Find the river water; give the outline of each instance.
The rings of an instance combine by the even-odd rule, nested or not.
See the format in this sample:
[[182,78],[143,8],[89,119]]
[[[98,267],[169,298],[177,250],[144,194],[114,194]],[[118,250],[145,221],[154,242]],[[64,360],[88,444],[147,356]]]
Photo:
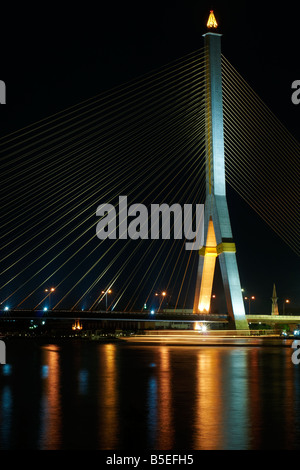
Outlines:
[[7,365],[0,365],[0,449],[103,449],[107,450],[144,449],[166,450],[179,449],[195,450],[208,449],[300,449],[300,365],[293,364],[291,357],[292,351],[290,347],[193,346],[135,345],[115,343],[101,343],[78,340],[56,343],[42,344],[35,340],[21,341],[7,341]]

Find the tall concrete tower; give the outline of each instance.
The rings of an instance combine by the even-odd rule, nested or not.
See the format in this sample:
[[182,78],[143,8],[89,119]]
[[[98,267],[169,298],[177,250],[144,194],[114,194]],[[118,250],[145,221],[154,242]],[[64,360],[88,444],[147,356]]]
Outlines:
[[198,313],[210,313],[211,298],[216,259],[219,258],[228,312],[233,328],[247,330],[249,329],[246,318],[236,257],[236,249],[233,239],[226,196],[225,183],[225,168],[223,122],[222,84],[221,65],[221,35],[216,32],[218,26],[213,11],[211,11],[207,25],[209,31],[204,35],[206,64],[205,72],[206,76],[206,170],[206,196],[204,222],[204,237],[205,244],[199,251],[199,261],[193,312]]

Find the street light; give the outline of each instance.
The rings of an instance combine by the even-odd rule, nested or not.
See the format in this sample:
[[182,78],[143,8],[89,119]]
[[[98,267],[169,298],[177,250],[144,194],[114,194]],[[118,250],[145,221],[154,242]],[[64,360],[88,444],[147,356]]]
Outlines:
[[250,309],[251,300],[255,300],[255,296],[250,296],[252,297],[245,297],[244,299],[249,301],[249,315],[250,313],[251,307]]
[[286,304],[289,304],[290,302],[290,300],[289,299],[285,299],[283,302],[283,315],[285,315],[285,308]]
[[159,310],[163,302],[163,301],[167,294],[166,291],[162,291],[161,293],[155,293],[155,296],[159,296],[161,297],[160,304],[158,310]]
[[107,310],[107,294],[111,294],[113,292],[111,291],[113,290],[109,289],[105,291],[102,291],[102,294],[105,294],[106,306],[106,312]]
[[48,296],[49,298],[49,310],[51,310],[51,302],[50,298],[51,294],[52,293],[56,290],[54,289],[56,288],[52,287],[48,289],[45,289],[46,294],[47,293],[49,292]]
[[212,294],[211,299],[210,308],[210,312],[208,313],[212,313],[212,304],[213,300],[217,299],[216,298],[216,295],[214,294]]

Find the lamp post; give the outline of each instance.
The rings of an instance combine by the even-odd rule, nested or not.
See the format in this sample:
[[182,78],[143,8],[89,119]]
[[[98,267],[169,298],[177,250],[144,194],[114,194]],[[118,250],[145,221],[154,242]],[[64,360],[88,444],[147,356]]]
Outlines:
[[48,293],[49,301],[49,310],[51,310],[51,293],[55,291],[55,288],[51,287],[53,288],[45,289],[46,294],[47,293]]
[[111,294],[112,292],[112,290],[110,289],[105,290],[107,291],[102,291],[102,294],[105,294],[105,299],[106,309],[106,313],[107,311],[107,294]]
[[216,300],[216,296],[214,293],[211,297],[212,301],[211,299],[210,312],[211,314],[212,312],[212,303],[215,298]]
[[155,293],[155,296],[160,297],[161,297],[160,304],[158,310],[159,311],[165,297],[166,297],[167,293],[164,291],[160,292],[162,293]]
[[290,302],[290,300],[289,299],[285,299],[283,302],[283,315],[285,315],[285,308],[286,304],[289,304]]
[[255,296],[250,296],[252,297],[246,297],[243,299],[248,300],[249,304],[249,314],[251,313],[251,309],[250,304],[251,306],[251,300],[255,300]]

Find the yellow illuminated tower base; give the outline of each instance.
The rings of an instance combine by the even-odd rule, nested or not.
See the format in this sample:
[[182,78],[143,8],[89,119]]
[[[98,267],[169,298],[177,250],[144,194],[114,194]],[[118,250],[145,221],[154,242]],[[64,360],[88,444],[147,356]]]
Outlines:
[[[246,318],[236,258],[236,248],[233,241],[225,188],[225,163],[224,148],[222,90],[221,59],[221,35],[215,32],[209,32],[204,35],[205,41],[206,63],[206,94],[205,98],[206,110],[206,194],[204,228],[204,245],[199,252],[199,261],[193,312],[198,313],[210,313],[210,308],[213,282],[217,256],[219,260],[225,293],[227,308],[232,327],[236,329],[250,330]],[[218,26],[212,10],[207,25],[210,31],[215,30]]]

